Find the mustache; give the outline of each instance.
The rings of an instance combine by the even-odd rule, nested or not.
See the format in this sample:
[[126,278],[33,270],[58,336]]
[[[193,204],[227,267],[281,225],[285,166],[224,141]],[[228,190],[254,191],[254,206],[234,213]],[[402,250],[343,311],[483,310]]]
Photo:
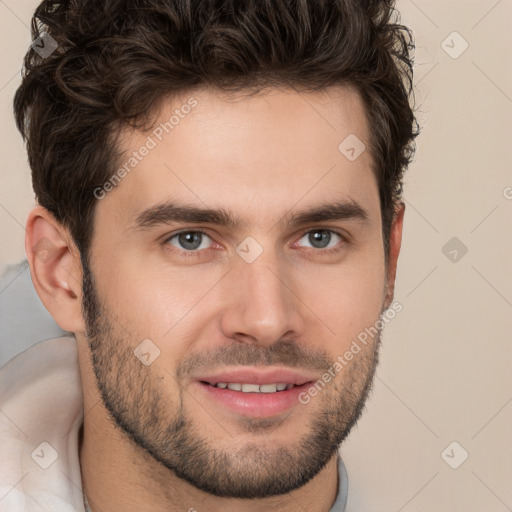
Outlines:
[[327,354],[299,346],[296,342],[285,340],[280,340],[273,345],[262,347],[241,343],[219,347],[211,350],[191,354],[181,361],[176,370],[177,379],[181,379],[195,370],[202,369],[210,369],[217,366],[231,365],[242,366],[267,366],[280,365],[323,372],[331,367],[332,363]]

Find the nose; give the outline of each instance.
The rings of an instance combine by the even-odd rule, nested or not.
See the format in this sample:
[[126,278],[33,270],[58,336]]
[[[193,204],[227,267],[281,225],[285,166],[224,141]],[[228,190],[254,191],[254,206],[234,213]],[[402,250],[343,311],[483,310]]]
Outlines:
[[221,324],[224,335],[242,342],[269,346],[281,339],[291,339],[299,337],[303,332],[305,323],[304,312],[304,304],[300,297],[300,293],[294,280],[292,271],[284,261],[280,261],[271,251],[265,251],[255,262],[247,263],[240,258],[235,264],[233,271],[229,273],[230,280],[228,287],[230,296],[222,315]]

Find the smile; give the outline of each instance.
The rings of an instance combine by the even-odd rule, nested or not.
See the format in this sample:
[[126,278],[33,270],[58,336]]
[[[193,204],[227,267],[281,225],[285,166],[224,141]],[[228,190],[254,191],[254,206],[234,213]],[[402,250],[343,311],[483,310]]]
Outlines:
[[215,413],[225,410],[231,414],[260,418],[269,418],[288,412],[299,405],[303,408],[297,397],[313,382],[317,380],[318,376],[310,372],[301,371],[293,368],[275,367],[237,367],[211,374],[198,376],[192,384],[205,404],[214,404],[220,408]]

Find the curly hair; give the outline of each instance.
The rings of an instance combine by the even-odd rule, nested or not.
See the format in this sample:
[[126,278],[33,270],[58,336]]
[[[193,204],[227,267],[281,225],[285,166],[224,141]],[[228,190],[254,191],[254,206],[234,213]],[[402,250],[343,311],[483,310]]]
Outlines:
[[403,176],[415,151],[414,140],[419,131],[411,103],[413,95],[413,37],[410,30],[402,25],[393,0],[44,0],[37,8],[32,20],[32,38],[53,38],[55,49],[50,55],[42,55],[31,46],[25,57],[22,82],[14,97],[14,110],[17,126],[26,141],[34,191],[38,202],[68,228],[83,258],[92,238],[96,198],[93,191],[112,175],[121,156],[117,143],[121,128],[128,126],[144,130],[151,122],[151,114],[160,101],[184,90],[205,86],[213,86],[225,91],[255,91],[268,87],[284,86],[313,91],[336,85],[350,85],[356,88],[363,100],[370,128],[369,143],[380,195],[384,242],[387,256],[390,228],[402,190]]

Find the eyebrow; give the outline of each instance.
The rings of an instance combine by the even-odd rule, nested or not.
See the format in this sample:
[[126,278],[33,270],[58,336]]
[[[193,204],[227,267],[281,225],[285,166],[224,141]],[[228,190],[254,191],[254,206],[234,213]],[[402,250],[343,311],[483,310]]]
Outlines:
[[[239,217],[223,208],[213,209],[178,203],[173,201],[164,202],[147,208],[138,215],[129,230],[149,229],[154,227],[173,223],[208,224],[229,227],[233,229],[246,229],[248,224]],[[331,203],[325,203],[305,210],[294,212],[289,212],[277,223],[291,227],[295,227],[306,224],[327,221],[351,220],[369,222],[368,212],[351,198],[349,201],[342,201]]]

